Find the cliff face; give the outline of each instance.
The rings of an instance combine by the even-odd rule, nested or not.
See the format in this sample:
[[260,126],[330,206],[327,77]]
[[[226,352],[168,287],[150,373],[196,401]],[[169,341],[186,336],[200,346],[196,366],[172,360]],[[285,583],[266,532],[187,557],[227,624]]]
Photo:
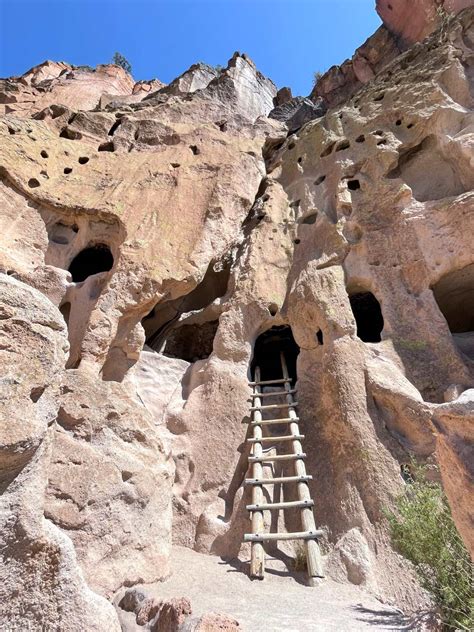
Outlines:
[[442,28],[452,16],[458,14],[461,10],[474,5],[474,0],[376,0],[376,9],[383,22],[382,26],[361,46],[356,50],[352,58],[339,65],[331,67],[315,84],[310,96],[315,101],[321,100],[330,107],[341,105],[401,53],[414,44],[423,40],[437,29]]
[[198,64],[170,84],[137,84],[117,67],[101,67],[95,73],[48,62],[3,85],[4,94],[17,95],[0,121],[2,346],[0,352],[6,370],[2,385],[1,534],[6,574],[1,602],[15,626],[38,620],[48,629],[120,630],[108,598],[123,585],[160,580],[168,575],[171,542],[229,557],[245,553],[241,538],[247,527],[243,481],[247,467],[245,445],[249,370],[256,338],[271,327],[290,326],[299,349],[297,365],[300,412],[318,524],[328,528],[328,574],[358,584],[414,609],[422,598],[408,566],[389,546],[383,512],[405,485],[399,470],[413,455],[438,463],[459,531],[472,548],[472,516],[469,512],[469,436],[474,414],[473,230],[473,70],[474,12],[472,8],[365,79],[367,83],[345,102],[290,133],[280,106],[289,102],[246,56],[236,53],[222,73]]

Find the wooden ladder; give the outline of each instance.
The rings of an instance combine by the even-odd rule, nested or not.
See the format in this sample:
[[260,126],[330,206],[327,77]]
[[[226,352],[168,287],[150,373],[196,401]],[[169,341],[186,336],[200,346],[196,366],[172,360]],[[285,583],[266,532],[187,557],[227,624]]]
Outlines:
[[[274,380],[260,381],[260,367],[255,368],[254,382],[249,383],[253,388],[251,409],[252,417],[250,424],[253,430],[253,436],[247,440],[252,445],[252,453],[249,457],[249,462],[252,466],[252,478],[246,478],[245,483],[252,486],[252,503],[246,507],[251,514],[252,533],[244,535],[244,542],[251,542],[251,553],[250,576],[254,578],[263,579],[265,570],[265,554],[263,543],[267,541],[290,540],[305,540],[308,573],[310,585],[315,585],[318,578],[323,578],[322,561],[317,538],[323,535],[323,531],[316,529],[313,511],[314,503],[309,492],[308,481],[313,478],[307,475],[304,460],[306,455],[303,451],[301,442],[304,436],[300,434],[298,423],[299,419],[295,410],[298,405],[294,398],[297,389],[292,388],[284,353],[280,352],[280,357],[283,378]],[[302,532],[264,533],[264,512],[293,509],[301,510]],[[265,502],[263,490],[264,485],[284,484],[296,482],[298,499],[284,502]],[[290,460],[294,465],[294,476],[263,478],[263,464]],[[264,445],[283,443],[291,446],[289,453],[266,456],[264,452]],[[278,425],[285,424],[289,427],[286,435],[264,436],[264,428],[273,424]],[[286,416],[262,420],[262,411],[282,410]],[[284,396],[286,403],[276,404],[262,404],[262,398]],[[282,385],[283,389],[277,392],[262,393],[262,387]]]

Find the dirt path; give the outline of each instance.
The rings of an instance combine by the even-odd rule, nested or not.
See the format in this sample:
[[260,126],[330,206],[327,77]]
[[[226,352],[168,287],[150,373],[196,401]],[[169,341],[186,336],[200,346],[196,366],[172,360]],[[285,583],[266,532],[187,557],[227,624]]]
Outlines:
[[147,593],[163,599],[185,596],[191,600],[194,617],[210,611],[231,615],[239,621],[244,632],[356,632],[364,630],[408,630],[399,611],[384,605],[370,595],[354,586],[340,584],[326,579],[319,587],[309,588],[303,584],[304,576],[290,575],[286,571],[275,569],[270,571],[264,581],[251,581],[243,570],[216,557],[200,554],[185,548],[175,547],[172,556],[173,576],[165,582],[144,587]]

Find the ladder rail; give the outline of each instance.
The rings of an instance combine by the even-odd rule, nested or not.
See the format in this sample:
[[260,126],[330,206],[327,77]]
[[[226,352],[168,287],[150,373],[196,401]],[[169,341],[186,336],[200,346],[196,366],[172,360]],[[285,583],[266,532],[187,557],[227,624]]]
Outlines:
[[[251,551],[250,576],[263,580],[265,571],[265,552],[262,541],[253,541],[251,545]],[[258,458],[263,456],[263,449],[261,441],[262,437],[262,427],[256,424],[253,428],[253,456]],[[252,533],[260,533],[264,528],[264,515],[263,510],[252,512]],[[252,492],[252,503],[256,505],[264,503],[263,484],[253,485]],[[260,379],[260,367],[255,368],[254,404],[258,405],[261,404],[261,400],[258,396],[261,390],[259,383]],[[252,463],[252,472],[255,479],[263,479],[263,463],[257,460]],[[258,409],[253,412],[253,419],[257,422],[262,420],[262,414]]]
[[[320,578],[324,576],[321,553],[317,539],[306,539],[307,566],[310,583],[314,586],[315,578]],[[290,422],[290,433],[294,435],[300,434],[296,413],[294,407],[294,399],[288,382],[284,382],[284,388],[287,393],[286,398],[289,408],[288,416],[294,420]],[[301,518],[303,531],[313,533],[317,532],[313,511],[312,507],[305,507],[301,509]],[[297,483],[298,499],[301,501],[307,501],[311,500],[311,496],[308,484],[304,479]],[[307,477],[306,468],[304,460],[300,459],[294,461],[294,471],[296,476]],[[289,376],[288,369],[284,353],[281,351],[280,356],[283,378],[288,380]],[[292,443],[292,449],[294,453],[299,453],[303,452],[302,444],[299,439],[295,439]]]

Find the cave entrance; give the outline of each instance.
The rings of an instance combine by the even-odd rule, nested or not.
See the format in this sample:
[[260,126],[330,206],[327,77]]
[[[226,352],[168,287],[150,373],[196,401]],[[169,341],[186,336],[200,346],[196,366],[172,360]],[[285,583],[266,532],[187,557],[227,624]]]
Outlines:
[[[218,311],[210,309],[214,302],[226,294],[229,280],[231,265],[231,259],[222,261],[212,261],[209,265],[203,279],[190,293],[175,299],[156,304],[152,310],[142,319],[141,323],[145,331],[146,345],[155,351],[162,352],[166,355],[192,361],[188,358],[202,359],[209,356],[212,351],[212,343],[218,324],[216,317]],[[202,350],[198,350],[199,344],[203,345]]]
[[190,363],[204,359],[210,356],[213,350],[213,343],[219,322],[217,318],[216,320],[205,322],[201,324],[184,324],[172,330],[167,338],[162,354],[168,357],[182,359]]
[[455,343],[461,352],[469,358],[474,361],[474,263],[463,268],[449,273],[444,276],[431,288],[439,308],[447,322]]
[[69,266],[69,272],[71,273],[73,282],[77,283],[83,281],[90,276],[102,272],[110,271],[113,266],[114,259],[109,247],[105,244],[97,244],[88,247],[78,253]]
[[254,378],[256,366],[260,367],[260,379],[263,381],[282,379],[282,369],[280,353],[284,353],[289,375],[294,383],[297,378],[296,364],[299,352],[299,348],[294,339],[290,326],[276,326],[262,333],[255,341],[253,358],[251,364],[251,369],[252,379]]
[[451,333],[458,334],[470,332],[474,332],[474,263],[461,269],[447,274],[431,287],[436,301],[440,310],[443,314],[449,326]]
[[357,325],[357,336],[364,342],[376,343],[381,341],[381,334],[384,326],[384,322],[380,304],[376,297],[370,291],[361,291],[349,294],[350,305]]

